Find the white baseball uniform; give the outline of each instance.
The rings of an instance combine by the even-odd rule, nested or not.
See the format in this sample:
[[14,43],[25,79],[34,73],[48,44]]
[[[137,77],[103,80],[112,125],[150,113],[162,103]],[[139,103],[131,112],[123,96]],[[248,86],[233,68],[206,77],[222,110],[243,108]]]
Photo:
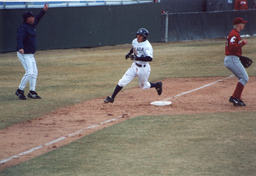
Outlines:
[[[152,86],[151,85],[148,81],[148,80],[151,70],[149,63],[150,62],[140,61],[134,61],[131,66],[126,72],[120,80],[119,79],[118,85],[121,87],[123,87],[130,83],[134,78],[138,76],[139,80],[139,86],[143,89],[148,89]],[[136,37],[132,42],[132,45],[134,54],[139,57],[144,56],[144,57],[148,56],[152,58],[153,58],[153,50],[152,46],[148,40],[147,40],[143,42],[138,42]]]

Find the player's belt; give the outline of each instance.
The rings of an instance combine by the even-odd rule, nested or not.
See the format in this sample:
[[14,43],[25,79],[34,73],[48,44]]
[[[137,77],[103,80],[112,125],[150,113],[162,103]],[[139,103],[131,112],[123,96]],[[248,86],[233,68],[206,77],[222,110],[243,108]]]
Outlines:
[[141,65],[137,63],[134,63],[139,67],[146,67],[146,65]]

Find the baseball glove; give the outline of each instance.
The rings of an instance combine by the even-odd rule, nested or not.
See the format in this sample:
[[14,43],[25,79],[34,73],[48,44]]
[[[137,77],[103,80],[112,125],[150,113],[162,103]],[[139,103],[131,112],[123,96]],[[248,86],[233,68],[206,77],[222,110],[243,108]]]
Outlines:
[[247,57],[243,56],[239,56],[241,62],[244,67],[245,68],[246,68],[250,67],[253,62],[253,60]]

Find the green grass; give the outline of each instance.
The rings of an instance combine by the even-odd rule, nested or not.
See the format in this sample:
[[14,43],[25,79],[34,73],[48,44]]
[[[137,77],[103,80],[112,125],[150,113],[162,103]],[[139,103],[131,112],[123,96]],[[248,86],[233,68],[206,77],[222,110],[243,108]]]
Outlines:
[[81,175],[85,176],[136,176],[142,176],[146,175],[155,176],[163,175],[188,176],[225,176],[229,175],[236,176],[251,176],[256,173],[255,132],[256,127],[255,112],[241,112],[237,113],[224,113],[185,115],[159,116],[146,116],[130,119],[87,136],[73,143],[23,163],[0,172],[0,175],[49,176]]
[[[112,92],[118,81],[130,66],[132,62],[124,59],[125,54],[130,50],[131,44],[117,46],[77,49],[38,51],[35,56],[37,63],[39,72],[37,84],[37,91],[43,100],[34,100],[20,101],[14,94],[24,73],[24,71],[15,53],[0,54],[0,129],[19,123],[39,117],[61,107],[74,104],[97,97],[104,97]],[[208,40],[184,42],[166,43],[153,43],[154,53],[154,60],[151,64],[151,74],[149,80],[152,81],[160,80],[164,78],[226,76],[231,74],[223,65],[225,39]],[[254,54],[254,47],[256,44],[256,38],[250,38],[248,46],[245,46],[243,51],[248,56],[253,58]],[[124,88],[127,89],[138,86],[137,81],[134,81]],[[255,75],[255,67],[249,69],[249,75]],[[29,91],[28,84],[24,93]]]

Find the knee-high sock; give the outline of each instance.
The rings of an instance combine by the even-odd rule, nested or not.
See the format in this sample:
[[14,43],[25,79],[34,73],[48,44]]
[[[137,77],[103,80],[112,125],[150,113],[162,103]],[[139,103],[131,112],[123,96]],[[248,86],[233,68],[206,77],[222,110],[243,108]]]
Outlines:
[[149,88],[155,88],[156,87],[156,83],[152,83],[150,82],[151,87]]
[[117,85],[111,97],[114,99],[116,95],[120,92],[123,87],[121,87],[118,85]]
[[238,82],[235,90],[233,94],[233,97],[236,98],[237,98],[241,99],[241,96],[244,88],[243,84],[242,84],[239,82]]

